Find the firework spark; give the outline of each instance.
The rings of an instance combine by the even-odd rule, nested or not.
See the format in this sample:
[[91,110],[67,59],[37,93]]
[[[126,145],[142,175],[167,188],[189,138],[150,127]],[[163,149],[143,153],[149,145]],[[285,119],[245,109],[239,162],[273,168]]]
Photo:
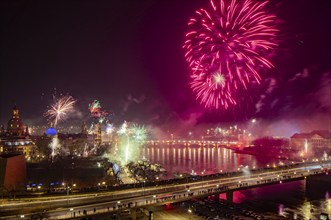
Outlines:
[[101,104],[98,100],[94,100],[93,102],[89,104],[89,108],[91,115],[91,117],[96,118],[98,119],[98,123],[102,124],[104,122],[108,123],[108,116],[110,116],[110,114],[102,109]]
[[138,142],[142,142],[146,140],[147,136],[147,132],[144,126],[142,125],[137,124],[133,124],[130,128],[130,133],[133,139]]
[[100,114],[101,109],[101,105],[99,101],[98,100],[94,100],[93,102],[89,104],[89,109],[92,116],[98,117]]
[[50,108],[45,112],[44,116],[48,118],[48,121],[50,121],[52,126],[56,127],[59,121],[64,120],[68,115],[70,113],[74,110],[74,105],[76,102],[77,101],[70,96],[65,96],[56,100],[54,104],[50,106]]
[[193,73],[192,74],[191,87],[195,93],[198,100],[208,108],[227,108],[231,105],[236,105],[235,96],[236,91],[242,89],[247,90],[250,83],[255,82],[260,84],[261,78],[259,73],[262,69],[274,67],[268,57],[273,49],[277,47],[276,36],[279,30],[276,27],[276,16],[267,12],[264,8],[269,1],[259,1],[255,3],[250,0],[236,1],[238,0],[220,0],[218,5],[215,1],[211,0],[211,11],[200,9],[196,11],[196,17],[190,19],[188,25],[190,29],[186,36],[183,47],[186,51],[185,56]]
[[127,133],[128,129],[127,130],[128,125],[126,121],[124,121],[124,122],[120,128],[117,132],[118,134],[123,135],[123,134],[128,135]]
[[113,124],[107,124],[106,127],[106,134],[110,134],[114,131],[114,127]]
[[139,146],[140,148],[142,142],[146,140],[147,136],[147,131],[143,125],[135,124],[131,124],[125,121],[124,122],[120,128],[118,129],[117,133],[119,136],[119,157],[123,163],[127,163],[129,161],[136,159],[139,154]]

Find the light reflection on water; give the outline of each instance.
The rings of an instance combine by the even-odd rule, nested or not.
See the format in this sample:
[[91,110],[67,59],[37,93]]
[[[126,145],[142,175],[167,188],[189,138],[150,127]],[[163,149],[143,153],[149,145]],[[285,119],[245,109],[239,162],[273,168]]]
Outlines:
[[[305,180],[298,181],[285,183],[238,191],[235,191],[233,197],[233,202],[240,204],[248,209],[250,209],[270,217],[270,219],[296,219],[300,220],[319,219],[319,215],[323,212],[328,214],[331,218],[331,200],[328,195],[331,191],[331,183],[324,183],[307,186]],[[326,184],[330,184],[327,187]]]
[[250,168],[257,167],[264,167],[268,164],[278,164],[280,160],[268,158],[258,158],[252,155],[238,154],[229,149],[221,147],[209,146],[194,146],[172,145],[165,145],[154,146],[150,145],[141,149],[141,157],[145,157],[152,162],[161,164],[168,172],[169,174],[168,178],[172,178],[171,174],[175,172],[190,173],[194,170],[198,174],[202,173],[207,174],[215,173],[221,170],[226,171],[234,171],[241,166],[247,166]]
[[[328,213],[331,218],[331,201],[330,197],[331,189],[331,183],[329,186],[320,188],[318,185],[307,190],[305,181],[292,182],[233,192],[234,194],[233,198],[235,203],[239,203],[246,207],[266,215],[270,214],[270,219],[319,219],[319,214],[322,212]],[[223,171],[235,171],[239,167],[254,167],[259,168],[274,164],[278,164],[280,161],[276,159],[250,155],[240,154],[236,154],[232,150],[220,147],[210,146],[194,146],[172,145],[159,145],[157,146],[147,146],[142,149],[141,156],[146,158],[154,163],[160,163],[168,172],[168,178],[172,178],[173,172],[190,173],[194,170],[198,174],[202,173],[207,174]],[[277,216],[279,217],[273,218],[271,216]],[[221,198],[226,196],[221,195]]]
[[306,189],[305,181],[299,181],[282,184],[268,186],[246,190],[239,191],[234,193],[234,202],[244,205],[244,206],[258,211],[267,215],[268,213],[271,215],[277,214],[280,218],[305,220],[306,219],[319,219],[319,215],[323,212],[329,214],[329,218],[331,215],[331,208],[330,210],[331,199],[329,198],[307,195],[306,190],[312,191],[318,194],[325,191],[325,189],[319,189],[318,185],[312,186],[314,189]]

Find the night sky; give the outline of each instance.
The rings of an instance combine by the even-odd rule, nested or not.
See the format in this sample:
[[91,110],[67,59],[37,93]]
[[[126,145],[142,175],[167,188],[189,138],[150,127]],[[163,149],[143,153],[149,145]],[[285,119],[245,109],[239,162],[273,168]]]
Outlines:
[[281,21],[279,25],[281,43],[271,60],[276,67],[263,73],[264,80],[258,89],[247,91],[247,96],[237,106],[224,110],[213,111],[204,109],[194,98],[188,84],[190,71],[184,57],[183,43],[188,21],[198,8],[209,8],[209,1],[197,0],[144,0],[134,1],[124,0],[110,1],[0,1],[0,35],[1,39],[0,56],[1,84],[0,103],[0,123],[5,124],[10,117],[12,108],[15,104],[20,108],[23,121],[31,125],[46,123],[43,114],[52,101],[52,95],[68,94],[77,99],[77,114],[72,116],[72,120],[81,121],[88,117],[88,104],[95,99],[100,100],[103,109],[113,113],[113,122],[120,123],[126,120],[147,124],[162,125],[175,122],[191,124],[241,122],[254,118],[270,122],[292,120],[303,121],[305,126],[331,129],[330,120],[331,91],[331,0],[272,0],[267,8],[276,14]]

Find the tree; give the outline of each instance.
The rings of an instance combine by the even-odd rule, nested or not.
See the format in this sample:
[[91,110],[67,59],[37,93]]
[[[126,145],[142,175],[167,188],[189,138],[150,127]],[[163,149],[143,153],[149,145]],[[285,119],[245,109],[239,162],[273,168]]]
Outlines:
[[108,181],[109,181],[111,185],[115,183],[117,184],[121,184],[122,182],[121,178],[120,177],[121,172],[122,174],[123,168],[119,161],[110,162],[109,160],[105,158],[105,159],[101,162],[104,169],[106,173],[106,177]]
[[288,141],[285,139],[276,138],[270,137],[264,137],[256,139],[251,143],[255,146],[263,148],[279,147],[283,147],[288,145]]
[[140,160],[136,162],[130,161],[126,166],[126,167],[128,171],[129,177],[134,179],[139,182],[147,181],[148,182],[153,182],[162,176],[167,174],[166,170],[159,164],[153,164],[151,163],[147,160]]
[[44,212],[33,214],[30,218],[30,220],[45,220],[49,219],[49,215],[44,211]]

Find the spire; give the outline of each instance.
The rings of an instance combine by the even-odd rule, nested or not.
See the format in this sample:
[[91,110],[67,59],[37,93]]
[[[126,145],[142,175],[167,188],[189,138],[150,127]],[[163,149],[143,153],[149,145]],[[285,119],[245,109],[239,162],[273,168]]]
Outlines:
[[25,134],[26,136],[30,135],[29,132],[28,126],[26,124]]
[[12,115],[14,116],[12,116],[15,120],[17,118],[18,120],[19,116],[19,110],[16,104],[15,104],[13,108]]
[[5,129],[3,123],[0,128],[0,135],[4,135],[5,133]]
[[87,134],[88,133],[87,130],[87,126],[85,121],[84,121],[81,128],[81,133],[83,134]]
[[97,146],[100,146],[102,142],[101,131],[101,125],[99,122],[96,126],[96,139],[95,139]]

